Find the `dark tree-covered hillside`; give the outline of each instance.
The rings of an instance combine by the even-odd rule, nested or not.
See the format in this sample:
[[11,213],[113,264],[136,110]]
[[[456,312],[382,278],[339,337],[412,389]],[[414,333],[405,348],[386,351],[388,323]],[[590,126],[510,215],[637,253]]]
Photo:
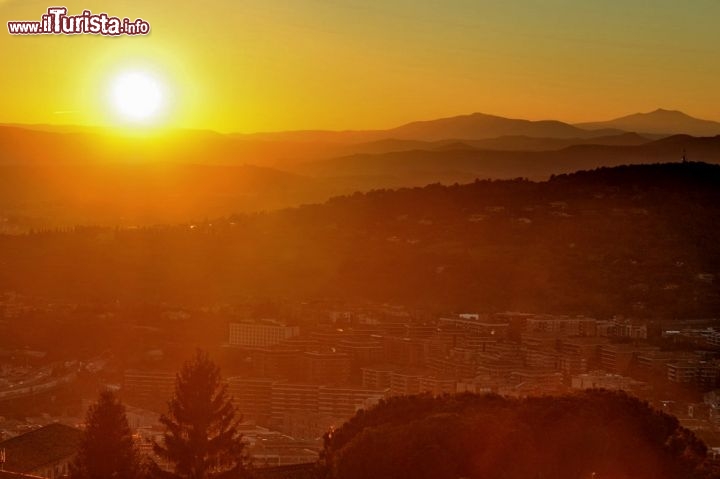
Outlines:
[[705,462],[706,446],[690,432],[681,427],[675,418],[653,409],[646,404],[621,392],[592,390],[559,397],[540,397],[513,399],[491,395],[481,396],[469,394],[439,397],[426,395],[393,398],[368,411],[361,411],[339,429],[326,436],[322,460],[327,478],[358,479],[412,479],[501,478],[510,479],[545,478],[684,479],[717,477],[717,471]]
[[374,191],[331,199],[327,203],[262,214],[238,216],[189,224],[136,229],[84,228],[0,237],[0,289],[70,300],[172,301],[200,304],[257,297],[294,298],[317,297],[391,302],[441,310],[526,311],[663,318],[715,316],[720,309],[720,166],[690,162],[610,168],[553,177],[550,181],[477,181],[471,184]]

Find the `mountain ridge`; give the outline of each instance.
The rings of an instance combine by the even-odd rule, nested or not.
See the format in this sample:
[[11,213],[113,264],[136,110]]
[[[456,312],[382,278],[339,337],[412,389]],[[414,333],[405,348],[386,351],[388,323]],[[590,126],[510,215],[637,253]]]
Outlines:
[[625,132],[611,128],[603,128],[596,131],[578,127],[558,120],[532,120],[509,118],[477,112],[468,114],[427,120],[414,121],[392,128],[381,130],[347,130],[343,131],[321,130],[305,130],[277,132],[262,132],[246,134],[234,134],[233,136],[249,139],[309,141],[329,141],[366,142],[389,138],[400,140],[416,140],[431,141],[452,138],[460,138],[468,140],[480,140],[502,136],[517,135],[541,137],[571,138],[575,137],[586,138],[596,136],[606,136]]
[[[558,131],[559,138],[572,138],[564,135],[581,130],[577,138],[588,138],[634,132],[640,134],[670,135],[680,133],[687,133],[696,136],[713,136],[720,133],[720,122],[694,117],[682,111],[658,108],[650,112],[629,114],[609,120],[577,122],[573,123],[554,119],[531,120],[497,115],[479,112],[408,122],[394,127],[377,129],[341,130],[311,129],[223,133],[213,130],[186,128],[157,128],[158,132],[178,132],[199,135],[218,135],[244,139],[285,140],[314,142],[319,141],[373,141],[392,138],[400,140],[408,140],[417,135],[417,130],[454,127],[492,127],[496,129],[517,130],[528,129]],[[117,129],[111,126],[31,124],[5,123],[1,127],[16,127],[29,130],[64,133],[106,133]],[[421,139],[425,141],[454,138],[468,140],[493,138],[501,136],[525,136],[521,133],[506,132],[498,134],[483,132],[471,131],[469,136],[458,135],[457,131],[450,131],[446,136],[430,131],[429,136]],[[673,124],[682,128],[691,125],[707,129],[702,131],[673,131]],[[669,122],[670,126],[658,129],[656,122]],[[119,130],[133,133],[133,129],[124,128]],[[526,136],[540,137],[549,136],[535,134]],[[643,130],[643,122],[647,123],[647,130]]]
[[592,129],[601,128],[617,128],[628,131],[636,131],[654,134],[679,134],[683,133],[695,136],[714,136],[720,134],[720,122],[695,118],[681,111],[659,108],[653,111],[644,113],[636,113],[606,121],[575,123],[576,127]]

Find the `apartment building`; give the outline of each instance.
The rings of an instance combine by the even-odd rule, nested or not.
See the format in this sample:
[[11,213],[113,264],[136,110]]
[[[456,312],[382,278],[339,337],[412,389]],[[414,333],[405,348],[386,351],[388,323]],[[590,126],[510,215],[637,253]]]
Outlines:
[[279,343],[284,340],[300,335],[300,330],[298,326],[289,326],[274,320],[259,320],[257,321],[250,321],[230,323],[229,328],[229,344],[234,346],[249,347],[268,347]]

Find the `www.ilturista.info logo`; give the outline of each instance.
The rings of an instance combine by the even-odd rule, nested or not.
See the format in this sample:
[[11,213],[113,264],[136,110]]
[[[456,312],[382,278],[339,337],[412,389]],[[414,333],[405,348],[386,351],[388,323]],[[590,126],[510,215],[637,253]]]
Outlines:
[[7,21],[9,34],[18,35],[60,34],[72,35],[77,34],[89,34],[114,36],[123,35],[147,35],[150,31],[150,24],[141,18],[131,21],[127,18],[121,18],[110,16],[106,13],[94,14],[89,10],[84,10],[81,15],[68,16],[66,7],[51,7],[47,9],[47,14],[43,14],[40,21]]

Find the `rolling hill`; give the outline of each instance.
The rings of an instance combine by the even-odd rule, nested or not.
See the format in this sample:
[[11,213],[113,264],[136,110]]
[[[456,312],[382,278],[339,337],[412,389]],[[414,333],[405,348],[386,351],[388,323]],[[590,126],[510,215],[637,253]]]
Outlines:
[[291,170],[304,175],[320,177],[340,177],[375,178],[385,186],[418,185],[436,182],[466,182],[478,178],[504,178],[527,177],[537,179],[546,178],[552,174],[571,172],[577,170],[625,164],[638,164],[673,161],[681,159],[684,151],[689,159],[714,163],[720,163],[720,137],[696,138],[681,134],[651,142],[634,145],[577,144],[559,150],[539,151],[517,151],[479,150],[466,143],[453,143],[448,147],[440,149],[401,151],[373,155],[363,154],[299,164]]
[[427,121],[419,121],[388,130],[385,134],[392,138],[423,140],[429,141],[453,138],[472,140],[479,140],[507,136],[526,136],[540,138],[589,138],[622,133],[619,129],[605,128],[592,130],[588,128],[580,128],[558,121],[534,121],[519,119],[512,119],[479,113]]
[[548,138],[514,135],[516,136],[502,136],[480,140],[456,139],[446,139],[433,141],[386,139],[369,142],[339,145],[315,156],[322,158],[334,153],[334,156],[347,156],[355,154],[376,154],[415,150],[449,150],[461,148],[484,150],[517,151],[541,151],[558,150],[570,146],[582,144],[607,145],[623,145],[628,146],[645,144],[653,139],[634,133],[624,133],[616,135],[602,136],[588,138]]

